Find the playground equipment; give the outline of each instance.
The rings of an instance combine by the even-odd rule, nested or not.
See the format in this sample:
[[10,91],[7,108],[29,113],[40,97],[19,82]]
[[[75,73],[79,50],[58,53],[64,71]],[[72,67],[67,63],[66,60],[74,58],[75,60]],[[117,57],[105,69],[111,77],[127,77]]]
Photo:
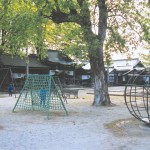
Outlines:
[[150,125],[150,86],[149,82],[150,78],[150,74],[149,73],[145,71],[141,71],[141,73],[137,75],[138,74],[133,75],[131,78],[132,83],[130,82],[126,85],[124,95],[126,105],[131,115],[132,115],[137,119],[149,125]]
[[0,91],[8,91],[8,87],[10,83],[12,83],[14,88],[15,88],[16,84],[12,74],[13,74],[11,68],[0,68]]
[[19,108],[27,110],[32,110],[43,111],[48,112],[48,116],[49,118],[50,111],[53,110],[64,110],[67,116],[68,113],[63,102],[63,98],[61,92],[58,88],[59,88],[55,83],[55,82],[52,76],[48,75],[29,75],[26,80],[22,90],[21,91],[16,103],[13,109],[13,113],[17,107],[18,108]]

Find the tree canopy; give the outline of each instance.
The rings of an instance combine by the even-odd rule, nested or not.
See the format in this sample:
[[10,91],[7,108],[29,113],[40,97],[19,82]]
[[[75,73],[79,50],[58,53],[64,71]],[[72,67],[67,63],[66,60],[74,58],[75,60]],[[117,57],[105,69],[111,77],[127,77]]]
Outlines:
[[32,2],[28,1],[20,0],[2,0],[0,4],[0,16],[1,20],[0,24],[1,34],[1,47],[0,45],[1,52],[4,51],[13,55],[17,55],[22,56],[26,55],[26,51],[32,48],[33,51],[37,46],[40,49],[45,49],[45,42],[44,44],[45,36],[45,27],[46,19],[45,19],[40,15],[38,14],[40,13]]
[[[80,38],[74,39],[73,35],[69,37],[70,43],[60,40],[66,50],[70,44],[69,50],[73,45],[73,51],[75,51],[75,43],[79,48],[81,44],[83,49],[84,45],[86,50],[80,49],[81,55],[83,51],[86,53],[90,61],[94,84],[95,96],[94,101],[94,105],[98,105],[110,103],[108,93],[105,76],[104,61],[104,53],[108,61],[111,57],[110,52],[115,51],[127,52],[130,50],[135,50],[140,42],[149,42],[149,35],[148,37],[149,30],[149,13],[148,15],[149,6],[145,1],[123,0],[114,1],[112,0],[73,0],[69,1],[65,0],[55,0],[53,1],[46,1],[42,10],[42,15],[56,23],[59,24],[71,22],[79,25],[81,32],[79,32],[82,38],[82,43],[77,42]],[[93,27],[95,27],[95,32],[93,32]],[[51,9],[48,8],[52,5]]]
[[[63,0],[55,0],[43,1],[35,0],[31,1],[17,0],[2,0],[0,3],[0,16],[1,20],[0,27],[2,34],[2,41],[1,48],[5,49],[5,51],[13,53],[22,53],[19,49],[30,47],[41,47],[38,49],[43,49],[44,44],[45,45],[44,41],[46,40],[48,45],[55,48],[59,49],[65,49],[67,54],[74,55],[80,58],[85,56],[86,60],[88,55],[88,50],[94,47],[99,45],[99,41],[95,39],[95,43],[89,44],[85,39],[83,34],[83,30],[88,30],[84,27],[89,26],[97,36],[98,32],[98,24],[99,22],[98,17],[99,13],[98,6],[102,0],[90,0],[92,1],[84,0],[83,1],[77,0],[69,0],[71,1]],[[149,43],[149,5],[146,5],[146,1],[141,1],[137,2],[133,0],[120,0],[116,1],[112,0],[106,0],[107,13],[103,11],[103,15],[107,15],[107,30],[105,44],[104,43],[105,54],[107,58],[111,57],[110,52],[115,51],[127,52],[129,48],[132,49],[136,49],[140,41],[145,45],[145,41]],[[58,10],[60,16],[56,16],[56,11],[58,14]]]

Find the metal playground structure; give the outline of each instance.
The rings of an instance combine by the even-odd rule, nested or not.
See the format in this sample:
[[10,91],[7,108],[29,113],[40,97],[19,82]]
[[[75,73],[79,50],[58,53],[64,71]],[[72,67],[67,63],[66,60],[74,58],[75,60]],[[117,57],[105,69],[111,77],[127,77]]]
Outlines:
[[150,125],[150,73],[148,71],[144,70],[139,74],[133,74],[133,75],[130,80],[128,84],[126,85],[124,93],[125,102],[128,109],[131,115],[132,115],[137,119],[149,125]]

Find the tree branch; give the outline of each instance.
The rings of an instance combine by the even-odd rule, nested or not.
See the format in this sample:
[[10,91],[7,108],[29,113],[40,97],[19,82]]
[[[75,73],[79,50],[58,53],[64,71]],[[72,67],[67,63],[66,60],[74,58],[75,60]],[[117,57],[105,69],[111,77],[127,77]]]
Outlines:
[[56,8],[55,10],[53,9],[51,13],[51,15],[47,15],[43,14],[44,17],[47,18],[51,19],[52,20],[56,23],[68,22],[72,22],[72,17],[70,16],[76,16],[77,15],[77,11],[74,9],[70,9],[70,12],[69,13],[65,13],[61,11],[58,3],[58,0],[55,0],[55,4]]

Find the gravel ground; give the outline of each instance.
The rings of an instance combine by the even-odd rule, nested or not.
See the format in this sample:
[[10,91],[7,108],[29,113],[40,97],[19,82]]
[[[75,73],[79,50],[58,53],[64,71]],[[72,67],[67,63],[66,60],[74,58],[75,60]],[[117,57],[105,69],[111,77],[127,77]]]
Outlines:
[[150,139],[150,130],[140,127],[144,124],[137,120],[132,117],[129,113],[125,105],[123,96],[111,96],[111,101],[116,105],[112,107],[92,107],[93,98],[93,94],[86,94],[88,93],[92,93],[92,89],[85,89],[79,91],[79,99],[74,99],[72,98],[68,99],[68,104],[65,104],[69,114],[67,117],[63,111],[56,112],[54,111],[51,112],[49,121],[47,118],[47,114],[43,112],[37,112],[21,110],[16,110],[16,112],[12,114],[12,110],[17,100],[13,94],[13,97],[8,97],[8,94],[0,94],[0,150],[150,150],[150,145],[147,139]]

